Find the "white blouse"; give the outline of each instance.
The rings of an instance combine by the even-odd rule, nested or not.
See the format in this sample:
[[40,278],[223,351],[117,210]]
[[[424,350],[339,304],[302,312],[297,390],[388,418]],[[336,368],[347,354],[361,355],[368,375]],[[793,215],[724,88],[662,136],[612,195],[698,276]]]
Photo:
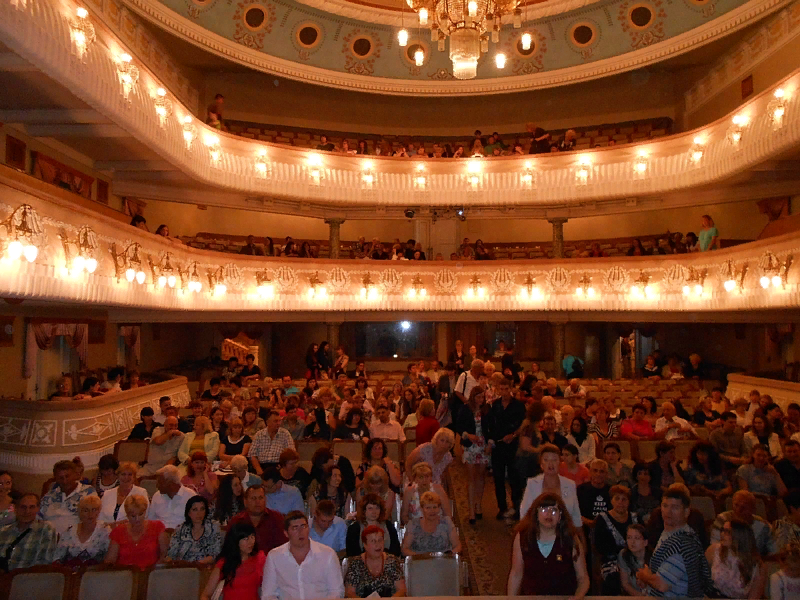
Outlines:
[[[98,520],[99,523],[112,523],[119,521],[126,520],[127,516],[125,510],[124,505],[120,505],[115,519],[114,514],[117,501],[117,489],[106,491],[103,496],[101,510]],[[142,496],[149,501],[149,497],[147,492],[144,488],[134,485],[128,495]]]

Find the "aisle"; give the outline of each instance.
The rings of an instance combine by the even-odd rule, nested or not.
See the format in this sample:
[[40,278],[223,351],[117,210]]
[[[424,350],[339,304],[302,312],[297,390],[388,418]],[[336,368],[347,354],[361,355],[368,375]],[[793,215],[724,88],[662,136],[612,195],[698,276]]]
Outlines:
[[470,593],[474,595],[506,595],[506,586],[510,565],[512,542],[512,528],[507,521],[497,521],[495,517],[498,511],[494,493],[493,481],[488,477],[484,493],[483,506],[483,518],[474,525],[469,525],[467,474],[465,466],[457,458],[448,469],[455,506],[455,522],[460,531],[463,545],[465,549],[462,554],[468,562],[470,571]]

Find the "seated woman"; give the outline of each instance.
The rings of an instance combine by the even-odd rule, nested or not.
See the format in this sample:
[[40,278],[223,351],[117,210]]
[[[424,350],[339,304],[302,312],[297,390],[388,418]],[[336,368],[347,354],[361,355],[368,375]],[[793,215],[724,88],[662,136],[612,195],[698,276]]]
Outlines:
[[390,554],[400,556],[400,544],[397,532],[393,523],[388,519],[389,511],[378,494],[366,494],[358,504],[355,521],[348,527],[346,537],[346,548],[347,556],[356,556],[364,552],[363,533],[368,527],[374,526],[380,528],[385,534],[383,539],[384,547]]
[[87,377],[82,384],[81,392],[74,397],[75,400],[91,399],[91,398],[99,396],[103,394],[103,392],[100,388],[100,380],[96,377]]
[[748,490],[753,493],[771,496],[783,496],[787,493],[787,489],[780,475],[770,461],[770,456],[766,447],[759,444],[752,448],[750,462],[739,467],[736,472],[739,490]]
[[360,441],[366,443],[369,439],[369,430],[364,421],[364,412],[359,408],[352,408],[347,414],[343,423],[337,426],[333,434],[334,440]]
[[430,491],[436,493],[440,498],[445,516],[451,517],[451,503],[443,487],[439,484],[433,483],[433,471],[429,464],[419,461],[411,470],[411,485],[407,486],[404,491],[401,512],[401,523],[406,524],[413,520],[423,517],[420,501],[421,496]]
[[[255,529],[249,521],[235,523],[227,532],[220,554],[204,590],[200,596],[200,600],[210,600],[214,598],[228,600],[259,600],[266,557],[258,548]],[[220,594],[216,593],[221,583],[223,587]]]
[[420,500],[423,516],[417,519],[413,519],[407,527],[402,546],[403,554],[407,556],[437,552],[452,552],[456,554],[460,552],[461,546],[460,538],[451,518],[442,515],[442,501],[436,493],[430,491],[423,494]]
[[65,533],[60,536],[54,557],[55,561],[72,567],[85,566],[102,563],[108,551],[110,543],[110,528],[105,524],[98,521],[102,501],[97,495],[90,495],[82,497],[78,504],[78,523],[69,527]]
[[141,409],[140,414],[141,422],[136,424],[129,435],[127,440],[146,440],[151,438],[153,429],[158,426],[154,419],[154,411],[151,407],[147,406]]
[[509,596],[522,595],[550,595],[567,596],[575,600],[582,600],[589,589],[590,579],[587,573],[584,548],[578,531],[573,524],[565,505],[557,494],[545,493],[537,498],[519,524],[513,543],[511,568],[508,579],[507,592]]
[[344,519],[347,515],[348,507],[350,503],[350,495],[343,484],[342,470],[335,465],[328,470],[326,478],[321,484],[315,485],[313,481],[309,487],[307,501],[310,514],[315,514],[316,505],[320,500],[325,499],[331,500],[336,508],[336,515]]
[[572,480],[577,486],[589,480],[590,478],[590,473],[588,469],[585,465],[578,462],[579,454],[579,450],[572,444],[567,444],[561,451],[562,461],[558,472],[559,476]]
[[351,493],[355,492],[356,487],[355,480],[355,476],[351,461],[345,457],[339,455],[337,460],[329,447],[317,448],[312,457],[312,466],[309,474],[310,478],[307,483],[306,496],[307,499],[316,492],[318,487],[324,483],[329,477],[331,468],[334,466],[338,467],[342,475],[344,488]]
[[218,486],[218,480],[216,475],[211,470],[206,454],[202,451],[194,451],[187,464],[187,473],[181,480],[182,485],[191,489],[201,496],[205,498],[208,503],[213,503]]
[[146,515],[148,504],[146,499],[135,495],[129,495],[125,501],[124,506],[128,519],[114,528],[110,535],[111,543],[104,562],[123,566],[130,566],[146,569],[164,560],[169,542],[169,537],[161,520],[147,520]]
[[632,524],[627,528],[626,547],[619,552],[618,563],[622,589],[625,594],[636,597],[647,595],[647,586],[640,583],[636,576],[637,572],[649,563],[652,553],[648,547],[647,532],[646,528],[640,524]]
[[167,560],[195,562],[202,564],[212,564],[221,551],[223,540],[219,522],[211,520],[209,512],[209,503],[205,497],[198,495],[189,499],[186,503],[184,512],[186,521],[172,533],[167,552]]
[[223,526],[227,525],[231,518],[235,515],[244,510],[244,489],[239,478],[235,475],[225,475],[219,478],[219,486],[215,505],[215,509],[213,518]]
[[598,403],[593,419],[589,426],[588,430],[590,434],[594,435],[597,445],[603,445],[605,441],[619,438],[619,422],[615,420],[610,419],[610,413],[606,407]]
[[703,441],[699,441],[692,448],[688,461],[689,465],[683,474],[684,481],[693,495],[711,496],[719,500],[733,493],[733,487],[724,470],[721,458],[715,447],[710,443]]
[[143,497],[149,503],[147,491],[143,488],[135,485],[136,475],[138,468],[135,463],[126,461],[119,464],[116,474],[120,484],[114,489],[108,491],[103,495],[99,521],[105,523],[114,523],[126,520],[127,516],[124,506],[125,499],[131,495]]
[[758,599],[763,598],[766,584],[767,569],[762,562],[752,528],[748,523],[735,517],[725,523],[722,529],[719,543],[711,544],[706,551],[706,558],[711,568],[712,582],[717,593],[713,597]]
[[365,598],[376,593],[381,597],[404,597],[406,593],[403,566],[397,556],[385,552],[385,531],[377,525],[370,525],[361,532],[361,540],[365,549],[363,553],[350,559],[345,577],[345,596],[351,598]]
[[213,408],[212,408],[209,414],[211,431],[218,434],[218,438],[220,439],[227,433],[228,425],[225,419],[223,409],[218,406]]
[[633,467],[633,477],[636,482],[631,489],[630,510],[636,514],[641,523],[647,524],[651,512],[661,504],[661,489],[657,486],[651,484],[652,477],[649,464],[640,462]]
[[376,465],[369,468],[366,473],[361,484],[357,489],[354,498],[357,505],[364,496],[368,494],[376,494],[381,497],[390,514],[389,517],[392,521],[396,521],[396,493],[390,488],[387,471],[380,466]]
[[610,488],[609,495],[611,499],[612,509],[599,514],[596,518],[594,533],[594,544],[601,561],[602,595],[609,596],[617,596],[621,594],[621,583],[619,571],[618,558],[620,551],[626,547],[627,530],[629,526],[638,522],[637,516],[629,511],[630,501],[630,492],[627,487],[620,485],[614,485]]
[[608,464],[608,472],[607,483],[610,485],[620,484],[630,488],[634,482],[632,468],[621,461],[621,450],[619,444],[612,442],[605,442],[603,453],[605,459]]
[[642,367],[641,372],[642,377],[651,379],[656,381],[661,379],[661,369],[656,365],[656,361],[654,355],[648,355],[646,359],[646,364]]
[[230,422],[228,430],[224,436],[220,437],[219,455],[219,459],[223,468],[229,464],[232,457],[238,455],[247,456],[252,442],[251,438],[243,432],[244,426],[242,420],[238,418],[235,418]]
[[578,451],[578,462],[585,465],[596,458],[596,441],[594,436],[589,434],[588,429],[588,424],[583,418],[578,416],[572,419],[568,430],[569,432],[566,437],[568,442],[576,447]]
[[377,438],[373,438],[364,446],[363,455],[363,461],[356,472],[356,485],[358,488],[362,484],[366,474],[372,467],[377,466],[386,471],[392,490],[398,493],[400,484],[402,483],[402,476],[400,470],[388,456],[388,448],[384,440]]
[[191,454],[198,451],[204,452],[208,460],[212,462],[216,460],[218,455],[220,443],[220,437],[216,432],[212,432],[210,423],[208,418],[202,416],[195,419],[193,430],[186,434],[178,450],[178,457],[179,463],[185,467],[188,464]]
[[438,484],[442,484],[444,473],[446,469],[453,460],[450,450],[452,449],[455,443],[455,435],[451,429],[442,428],[437,431],[431,442],[419,445],[412,451],[406,459],[405,469],[411,470],[416,463],[422,461],[427,463],[431,466],[433,473],[433,481]]
[[712,408],[713,398],[710,396],[706,396],[701,398],[697,407],[692,417],[692,422],[699,427],[705,427],[710,430],[720,426],[720,413]]
[[782,458],[782,450],[779,437],[777,433],[773,432],[771,424],[765,415],[761,412],[757,411],[752,420],[752,429],[744,434],[743,440],[746,450],[751,451],[757,445],[765,446],[772,462]]
[[267,428],[263,419],[259,417],[257,409],[253,406],[248,406],[242,411],[243,430],[244,434],[248,436],[252,439],[259,430]]
[[659,417],[658,410],[658,406],[655,399],[651,396],[643,396],[640,400],[641,404],[645,407],[646,411],[645,419],[652,425],[654,426]]
[[98,464],[98,472],[93,484],[98,496],[102,498],[105,492],[116,488],[119,484],[117,473],[119,463],[113,454],[107,454],[100,457]]

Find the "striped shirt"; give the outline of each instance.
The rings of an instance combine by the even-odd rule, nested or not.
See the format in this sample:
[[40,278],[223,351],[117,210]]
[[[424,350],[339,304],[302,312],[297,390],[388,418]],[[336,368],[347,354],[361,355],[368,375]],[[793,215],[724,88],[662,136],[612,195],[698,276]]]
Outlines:
[[279,459],[281,453],[288,448],[295,449],[295,445],[290,433],[286,429],[281,427],[277,431],[274,437],[270,437],[267,429],[260,430],[253,438],[248,455],[249,458],[255,457],[261,463],[278,463]]
[[669,585],[669,589],[665,592],[661,592],[653,588],[649,590],[650,595],[670,598],[681,597],[702,598],[710,584],[711,578],[710,569],[697,535],[687,523],[682,528],[669,532],[665,531],[659,539],[650,561],[650,569]]

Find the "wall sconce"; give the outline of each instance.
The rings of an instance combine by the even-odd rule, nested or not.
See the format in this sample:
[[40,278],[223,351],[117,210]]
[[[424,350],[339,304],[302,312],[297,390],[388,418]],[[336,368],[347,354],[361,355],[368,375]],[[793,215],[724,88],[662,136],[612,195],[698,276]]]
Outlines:
[[531,163],[526,163],[525,169],[523,171],[521,175],[521,180],[522,184],[532,188],[536,184],[536,172],[530,164]]
[[528,274],[519,292],[520,298],[525,300],[530,299],[539,299],[541,296],[541,292],[536,284],[536,279],[532,275]]
[[593,279],[588,275],[584,274],[579,281],[579,285],[575,291],[576,296],[582,297],[586,297],[591,298],[595,296],[595,291],[591,284]]
[[417,298],[424,299],[427,295],[427,291],[420,276],[416,275],[412,281],[411,286],[413,286],[409,289],[408,294],[409,298]]
[[378,298],[379,294],[378,289],[374,287],[373,283],[369,274],[366,274],[362,280],[362,286],[360,291],[360,295],[362,299],[370,300],[374,300]]
[[227,293],[227,286],[225,274],[225,267],[220,265],[213,273],[209,272],[208,275],[209,285],[214,296],[221,296]]
[[261,178],[266,179],[271,173],[270,165],[266,157],[268,151],[264,148],[260,148],[257,153],[254,164],[255,171],[257,175]]
[[140,255],[141,245],[136,242],[132,242],[122,250],[118,250],[116,243],[112,244],[110,251],[114,261],[117,280],[119,281],[124,277],[129,283],[135,281],[140,284],[145,283],[146,276],[141,267],[141,260]]
[[124,53],[116,58],[116,64],[119,82],[122,87],[123,98],[128,102],[131,91],[139,80],[139,69],[133,64],[131,54]]
[[222,154],[219,137],[214,135],[208,135],[204,141],[209,151],[209,155],[211,159],[212,163],[216,164],[220,161]]
[[167,93],[165,89],[160,86],[156,91],[156,95],[154,99],[155,110],[162,128],[166,126],[167,118],[172,114],[173,108],[172,101],[167,97]]
[[704,150],[703,146],[705,142],[704,138],[700,136],[696,136],[693,140],[693,144],[690,149],[689,156],[690,160],[697,165],[702,159],[704,155]]
[[175,275],[175,270],[171,264],[170,260],[171,256],[170,252],[165,252],[157,264],[153,263],[152,258],[148,258],[153,278],[153,281],[157,282],[158,287],[162,289],[166,287],[173,288],[177,285],[177,279]]
[[275,291],[273,283],[270,276],[265,272],[256,273],[257,291],[259,296],[264,299],[273,299]]
[[309,278],[309,287],[307,293],[308,299],[315,299],[313,298],[324,299],[327,295],[327,291],[326,286],[322,285],[322,281],[319,279],[318,272],[315,272],[315,274]]
[[744,281],[748,268],[747,264],[743,265],[738,272],[732,260],[728,260],[722,268],[721,270],[724,280],[723,286],[726,292],[730,293],[737,290],[742,294],[744,287]]
[[785,89],[779,88],[773,92],[773,98],[768,105],[767,110],[768,114],[773,126],[773,131],[781,128],[783,124],[783,119],[786,109]]
[[630,290],[631,294],[634,298],[653,298],[655,295],[655,288],[650,283],[651,277],[642,271],[641,271],[639,277],[634,282]]
[[644,178],[649,167],[649,158],[647,152],[643,150],[639,150],[639,151],[633,165],[634,174],[639,178]]
[[92,23],[88,17],[88,11],[83,7],[76,8],[76,17],[70,20],[70,36],[73,46],[73,50],[78,59],[82,62],[90,46],[96,41],[95,29]]
[[788,271],[792,265],[793,259],[792,255],[787,256],[783,264],[773,253],[769,252],[759,264],[763,274],[759,281],[762,288],[768,289],[771,285],[776,288],[780,288],[785,287],[788,277]]
[[424,190],[427,186],[428,181],[425,175],[425,166],[423,163],[419,163],[416,168],[417,173],[414,177],[414,184],[417,189]]
[[506,64],[506,57],[505,53],[501,52],[499,52],[495,55],[495,59],[496,67],[499,69],[504,69],[504,68]]
[[191,150],[192,144],[194,139],[196,135],[196,130],[193,124],[193,120],[191,115],[186,115],[183,119],[182,130],[183,128],[183,135],[187,148],[187,150]]
[[467,164],[467,180],[473,188],[477,187],[481,183],[482,177],[481,168],[481,164],[479,160],[470,160]]
[[322,169],[322,158],[319,154],[313,153],[308,158],[306,169],[309,176],[314,184],[319,184],[321,179],[323,178]]
[[[77,239],[73,241],[69,240],[67,233],[62,227],[59,231],[59,234],[64,250],[66,262],[66,268],[76,275],[85,270],[90,274],[96,271],[98,264],[95,254],[98,245],[95,232],[88,226],[84,225],[79,229]],[[73,257],[73,245],[76,249]]]
[[15,209],[7,219],[0,224],[5,226],[7,234],[4,251],[5,255],[12,260],[17,260],[24,256],[29,263],[34,262],[39,254],[39,247],[44,244],[44,233],[39,215],[33,207],[27,204],[22,204]]
[[480,278],[476,275],[474,275],[471,280],[466,292],[466,296],[469,298],[483,298],[485,295],[485,290],[481,284]]
[[195,261],[184,270],[179,267],[177,268],[181,281],[181,287],[193,293],[199,293],[202,289],[202,282],[198,273],[198,263]]
[[726,136],[728,140],[734,148],[738,149],[743,136],[744,128],[749,124],[749,118],[745,115],[735,115],[732,119],[732,123],[727,132]]
[[376,178],[376,175],[373,170],[373,165],[371,161],[366,161],[363,166],[363,169],[361,177],[363,187],[367,188],[371,188],[375,182]]
[[693,291],[696,296],[702,296],[704,289],[704,284],[707,273],[707,269],[697,270],[693,267],[689,267],[689,275],[686,283],[683,287],[682,292],[684,296],[690,296]]
[[579,163],[575,171],[575,177],[577,185],[586,185],[591,175],[592,168],[591,159],[587,156],[583,156],[579,158]]

